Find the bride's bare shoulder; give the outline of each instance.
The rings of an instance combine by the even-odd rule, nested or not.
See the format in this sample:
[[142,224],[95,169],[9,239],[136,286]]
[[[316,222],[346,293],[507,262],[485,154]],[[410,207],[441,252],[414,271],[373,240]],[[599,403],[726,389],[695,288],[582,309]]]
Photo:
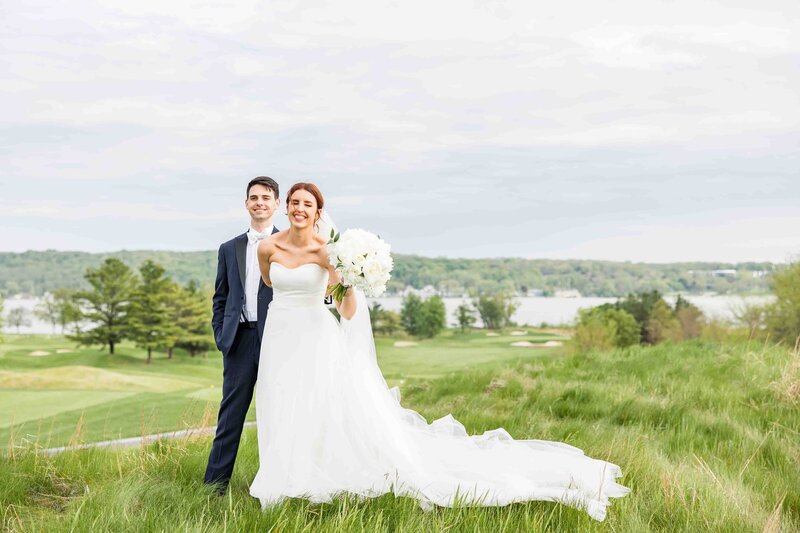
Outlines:
[[284,250],[284,246],[283,243],[285,239],[285,230],[272,234],[259,242],[257,250],[259,255],[269,257],[278,249]]
[[268,240],[272,243],[272,245],[278,249],[286,251],[287,247],[288,230],[281,230],[271,235]]

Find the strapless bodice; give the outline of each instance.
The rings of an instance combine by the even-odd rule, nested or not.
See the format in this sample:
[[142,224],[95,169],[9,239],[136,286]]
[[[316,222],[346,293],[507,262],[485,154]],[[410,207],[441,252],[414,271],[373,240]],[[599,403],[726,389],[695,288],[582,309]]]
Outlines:
[[329,274],[327,270],[315,263],[305,263],[293,269],[273,261],[270,265],[270,278],[273,290],[273,298],[270,308],[277,307],[317,307],[324,306],[324,300]]

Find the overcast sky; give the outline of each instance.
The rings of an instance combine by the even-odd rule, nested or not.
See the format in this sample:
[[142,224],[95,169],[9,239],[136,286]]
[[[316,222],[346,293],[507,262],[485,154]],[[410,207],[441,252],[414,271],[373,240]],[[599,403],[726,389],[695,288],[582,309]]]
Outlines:
[[[400,253],[458,257],[581,258],[644,261],[717,260],[789,260],[800,255],[800,4],[795,0],[556,2],[383,1],[357,2],[216,2],[168,1],[0,2],[0,97],[0,251],[157,249],[209,250],[248,227],[243,202],[247,180],[258,175],[273,176],[285,190],[297,180],[319,184],[339,225],[377,231]],[[283,229],[289,224],[282,214],[274,222]]]

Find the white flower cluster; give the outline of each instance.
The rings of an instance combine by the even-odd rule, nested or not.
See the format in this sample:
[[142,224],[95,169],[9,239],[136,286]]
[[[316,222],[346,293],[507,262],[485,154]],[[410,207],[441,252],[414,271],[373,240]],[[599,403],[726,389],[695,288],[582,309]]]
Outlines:
[[393,265],[389,244],[373,233],[360,229],[348,229],[328,243],[330,262],[343,279],[344,285],[353,286],[364,291],[367,296],[374,297],[380,296],[385,291]]

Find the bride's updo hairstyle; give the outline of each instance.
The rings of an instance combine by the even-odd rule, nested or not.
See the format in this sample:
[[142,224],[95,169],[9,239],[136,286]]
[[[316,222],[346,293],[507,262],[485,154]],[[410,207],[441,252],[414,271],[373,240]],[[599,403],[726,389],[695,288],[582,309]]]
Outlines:
[[315,184],[308,182],[298,182],[291,187],[286,197],[286,201],[287,213],[289,207],[291,198],[294,193],[299,190],[304,190],[310,193],[315,198],[317,205],[317,214],[314,222],[315,226],[320,217],[320,212],[324,206],[324,199],[320,190]]

